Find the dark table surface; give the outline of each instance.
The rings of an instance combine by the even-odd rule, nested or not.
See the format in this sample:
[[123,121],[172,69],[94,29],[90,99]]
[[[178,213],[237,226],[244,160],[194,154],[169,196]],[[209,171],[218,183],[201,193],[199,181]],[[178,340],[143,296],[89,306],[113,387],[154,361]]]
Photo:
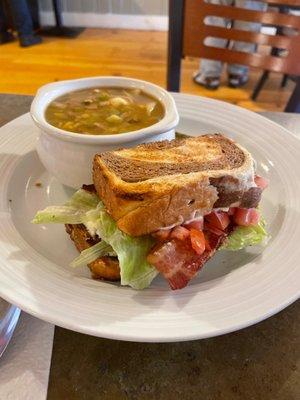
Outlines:
[[[300,305],[299,301],[278,314],[258,324],[231,334],[204,340],[163,344],[149,344],[115,341],[93,337],[56,327],[55,332],[47,400],[160,400],[194,399],[205,400],[293,400],[300,399]],[[32,96],[0,95],[0,126],[14,118],[28,111]],[[281,117],[279,113],[271,119],[288,119],[290,124],[294,124],[297,117],[285,115]]]

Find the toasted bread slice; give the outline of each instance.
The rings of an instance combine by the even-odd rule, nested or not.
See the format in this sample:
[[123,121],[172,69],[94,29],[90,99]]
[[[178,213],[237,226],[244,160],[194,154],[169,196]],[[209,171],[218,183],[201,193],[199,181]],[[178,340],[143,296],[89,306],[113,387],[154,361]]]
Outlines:
[[[104,256],[106,257],[99,257],[94,261],[88,264],[89,269],[90,268],[93,279],[103,279],[112,281],[116,281],[120,279],[120,272],[119,263],[116,257]],[[100,241],[93,238],[89,233],[86,228],[83,224],[79,224],[75,225],[71,224],[66,224],[66,230],[70,237],[73,241],[78,251],[81,252],[86,249]]]
[[255,206],[259,201],[261,192],[254,183],[254,163],[250,153],[231,140],[219,134],[150,143],[100,154],[95,156],[93,166],[93,178],[95,187],[99,196],[103,201],[107,210],[112,216],[121,230],[133,236],[137,236],[147,234],[164,227],[173,226],[207,213],[214,207],[228,207],[234,205],[249,207]]

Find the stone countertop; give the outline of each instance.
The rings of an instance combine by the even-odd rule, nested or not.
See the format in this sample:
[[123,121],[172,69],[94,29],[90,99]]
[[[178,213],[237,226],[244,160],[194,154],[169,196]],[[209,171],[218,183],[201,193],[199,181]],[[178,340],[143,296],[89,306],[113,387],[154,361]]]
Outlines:
[[[161,400],[194,400],[295,400],[300,398],[300,302],[298,301],[278,314],[254,326],[223,336],[202,340],[179,343],[153,344],[115,341],[93,337],[56,327],[55,332],[47,400]],[[32,99],[28,96],[0,95],[0,126],[28,110]],[[280,123],[280,113],[268,113],[268,117]],[[294,124],[298,116],[291,115]]]
[[48,400],[162,400],[295,400],[300,398],[300,342],[299,338],[300,324],[300,302],[292,305],[277,315],[251,327],[219,337],[187,342],[162,344],[123,342],[97,338],[73,332],[56,327],[48,392]]
[[5,124],[19,116],[29,111],[31,103],[33,98],[32,96],[22,95],[4,94],[0,94],[0,126]]

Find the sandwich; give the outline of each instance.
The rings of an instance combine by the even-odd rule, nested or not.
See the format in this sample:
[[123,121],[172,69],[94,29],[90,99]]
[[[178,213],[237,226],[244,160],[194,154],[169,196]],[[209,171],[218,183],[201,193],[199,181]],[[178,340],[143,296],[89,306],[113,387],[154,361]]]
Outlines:
[[80,254],[72,263],[74,267],[88,264],[93,278],[111,281],[120,281],[121,285],[128,285],[135,289],[145,289],[159,273],[166,279],[173,290],[184,288],[198,273],[217,250],[240,250],[246,247],[265,243],[267,238],[264,220],[258,208],[262,193],[268,184],[266,179],[255,174],[255,163],[250,153],[237,143],[221,134],[206,135],[144,144],[131,148],[127,148],[96,154],[93,161],[93,185],[83,185],[64,206],[51,206],[36,214],[33,223],[64,223],[67,231]]

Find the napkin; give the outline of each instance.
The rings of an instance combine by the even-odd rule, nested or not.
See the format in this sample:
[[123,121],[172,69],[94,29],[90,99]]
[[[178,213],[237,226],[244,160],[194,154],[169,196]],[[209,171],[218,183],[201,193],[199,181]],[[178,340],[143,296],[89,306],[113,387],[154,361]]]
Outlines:
[[22,312],[20,319],[10,343],[0,360],[0,399],[11,400],[46,400],[52,348],[54,331],[54,325],[47,323]]

